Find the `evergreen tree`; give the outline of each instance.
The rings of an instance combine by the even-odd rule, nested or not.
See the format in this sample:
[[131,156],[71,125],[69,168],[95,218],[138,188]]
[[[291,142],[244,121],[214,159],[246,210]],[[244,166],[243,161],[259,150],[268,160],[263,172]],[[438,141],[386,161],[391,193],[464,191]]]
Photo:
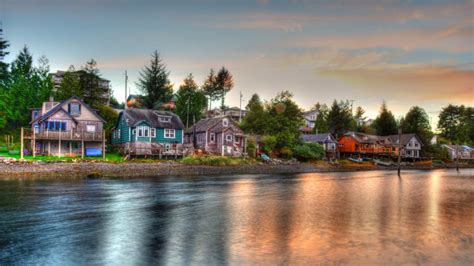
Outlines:
[[78,72],[80,85],[81,89],[80,89],[79,93],[82,93],[82,97],[79,95],[76,96],[80,97],[88,104],[92,107],[96,109],[103,105],[107,105],[107,99],[104,98],[104,96],[107,92],[108,88],[102,88],[100,85],[100,72],[97,66],[97,62],[93,59],[91,59],[83,66],[81,71]]
[[166,68],[161,59],[159,53],[155,50],[152,55],[151,61],[149,66],[145,66],[140,73],[140,77],[137,85],[143,94],[142,104],[143,104],[145,108],[152,109],[161,109],[162,104],[166,103],[170,101],[173,95],[172,85],[169,79],[169,73]]
[[184,82],[179,88],[177,94],[176,107],[176,111],[178,115],[185,124],[188,127],[193,124],[193,121],[197,121],[201,120],[203,116],[203,112],[207,105],[207,99],[203,91],[199,89],[199,86],[195,83],[193,75],[189,74],[184,80]]
[[209,74],[203,84],[202,89],[207,97],[208,97],[209,106],[208,110],[212,110],[212,101],[214,101],[218,99],[217,83],[216,78],[217,80],[217,77],[213,69],[211,68]]
[[75,69],[74,66],[71,65],[68,70],[64,74],[63,78],[59,87],[56,91],[54,95],[55,99],[58,100],[64,100],[69,98],[73,96],[77,96],[81,98],[85,97],[84,96],[84,92],[82,89],[79,74]]
[[455,143],[459,143],[474,144],[474,108],[470,107],[466,107],[463,105],[459,106],[451,105],[451,104],[444,108],[443,108],[439,116],[438,127],[441,133],[441,136]]
[[267,115],[263,104],[258,94],[253,94],[246,107],[246,109],[248,112],[246,116],[244,117],[240,126],[246,133],[262,135],[266,134],[266,125]]
[[362,132],[367,133],[368,129],[368,128],[366,125],[367,118],[365,115],[365,110],[360,106],[359,105],[356,109],[356,114],[355,112],[354,119],[355,119],[357,124],[356,127],[356,131],[358,132]]
[[347,102],[337,102],[335,99],[328,114],[327,121],[328,127],[330,132],[337,137],[341,136],[347,132],[355,129],[355,121],[352,116],[351,111],[350,104]]
[[398,126],[394,116],[391,111],[388,110],[385,102],[383,102],[380,111],[379,115],[375,120],[373,124],[373,126],[375,129],[377,134],[381,136],[385,136],[389,135],[398,134]]
[[216,89],[217,97],[221,99],[221,109],[225,109],[225,97],[228,92],[234,87],[233,77],[232,75],[226,68],[222,67],[217,74],[215,81],[216,81]]
[[31,78],[34,73],[33,68],[33,58],[29,51],[28,47],[24,46],[18,55],[16,59],[12,62],[11,67],[11,75],[18,77],[22,77],[27,79]]
[[8,41],[3,39],[2,34],[3,36],[3,30],[4,29],[0,28],[0,86],[6,82],[8,78],[9,73],[8,72],[8,65],[4,60],[5,56],[9,54],[10,53],[5,50],[9,47],[9,45]]
[[318,103],[316,103],[313,109],[314,110],[318,111],[318,113],[313,131],[313,133],[326,133],[330,130],[329,129],[327,121],[329,110],[326,104],[322,104]]
[[283,91],[276,96],[267,106],[267,114],[265,130],[268,134],[276,137],[276,148],[280,149],[285,148],[292,148],[299,140],[299,134],[300,136],[299,128],[304,125],[303,112],[293,100],[293,95],[288,91]]
[[401,127],[403,133],[413,133],[417,134],[425,145],[429,144],[430,140],[433,135],[431,131],[431,127],[429,122],[429,118],[425,110],[417,106],[413,106],[406,115],[404,119],[401,120]]

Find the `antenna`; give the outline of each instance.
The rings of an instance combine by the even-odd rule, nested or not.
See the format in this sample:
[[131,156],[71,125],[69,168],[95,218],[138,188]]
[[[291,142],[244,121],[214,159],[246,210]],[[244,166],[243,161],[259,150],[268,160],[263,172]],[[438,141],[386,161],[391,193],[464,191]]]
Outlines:
[[125,70],[125,96],[124,109],[127,109],[127,104],[128,106],[127,99],[128,99],[127,94],[127,87],[128,79],[127,70]]

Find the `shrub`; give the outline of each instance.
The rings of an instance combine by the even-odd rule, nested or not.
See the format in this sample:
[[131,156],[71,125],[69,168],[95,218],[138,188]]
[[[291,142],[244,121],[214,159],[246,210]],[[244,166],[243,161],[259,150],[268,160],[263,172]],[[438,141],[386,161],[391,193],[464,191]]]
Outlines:
[[277,142],[277,138],[274,136],[263,136],[262,140],[263,144],[262,150],[267,153],[270,155],[276,146]]
[[293,149],[293,153],[296,158],[303,161],[314,160],[322,159],[324,157],[325,153],[325,152],[322,146],[316,143],[303,143],[296,145]]
[[181,163],[188,165],[197,165],[218,166],[232,166],[252,163],[255,160],[248,160],[240,158],[225,157],[219,156],[190,156],[182,159]]
[[254,142],[249,142],[247,145],[247,153],[250,157],[255,158],[256,156],[256,146]]
[[293,151],[288,147],[284,147],[280,149],[280,153],[281,157],[286,158],[288,159],[293,157]]

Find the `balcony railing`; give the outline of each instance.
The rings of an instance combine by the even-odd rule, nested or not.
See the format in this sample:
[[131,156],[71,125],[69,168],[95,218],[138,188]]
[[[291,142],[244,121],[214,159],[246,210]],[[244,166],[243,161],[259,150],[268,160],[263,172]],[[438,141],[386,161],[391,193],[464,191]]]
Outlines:
[[97,132],[92,132],[72,130],[64,131],[35,130],[34,132],[30,129],[25,129],[25,138],[29,139],[44,140],[56,140],[85,141],[103,141],[103,131]]

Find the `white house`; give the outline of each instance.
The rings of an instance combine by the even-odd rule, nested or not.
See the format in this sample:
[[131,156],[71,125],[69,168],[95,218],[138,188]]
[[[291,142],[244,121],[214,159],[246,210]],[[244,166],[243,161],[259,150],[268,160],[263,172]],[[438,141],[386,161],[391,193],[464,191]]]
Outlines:
[[450,159],[455,160],[456,160],[459,155],[459,159],[474,159],[474,149],[466,145],[449,145],[445,144],[441,146],[445,148],[448,150],[448,151]]
[[419,158],[420,154],[423,144],[420,138],[415,134],[402,134],[401,137],[401,141],[399,141],[399,136],[397,135],[390,135],[389,137],[395,147],[399,145],[400,142],[402,146],[402,157],[407,158]]

